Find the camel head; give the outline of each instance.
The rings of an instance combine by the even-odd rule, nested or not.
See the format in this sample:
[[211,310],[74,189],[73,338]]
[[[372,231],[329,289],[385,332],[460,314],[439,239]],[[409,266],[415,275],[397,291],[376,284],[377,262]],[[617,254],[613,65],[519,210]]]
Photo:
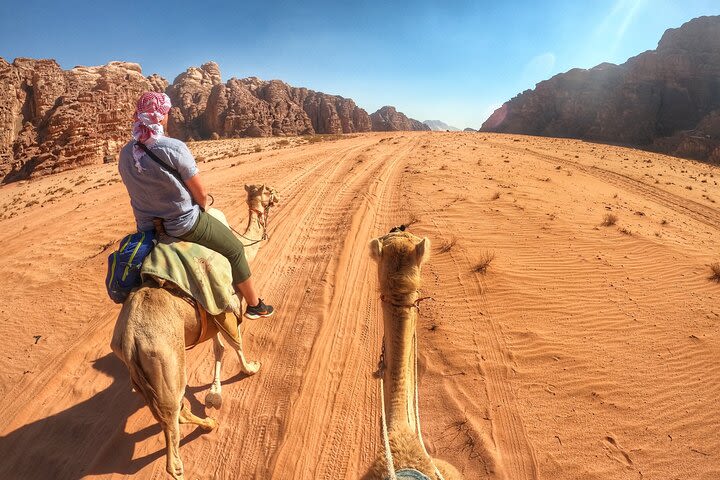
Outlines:
[[371,257],[378,262],[380,285],[384,293],[408,294],[417,291],[420,285],[420,273],[422,264],[428,260],[430,255],[430,240],[426,237],[420,238],[405,230],[404,226],[393,228],[388,234],[372,240],[369,245]]
[[279,198],[275,189],[264,184],[260,185],[249,185],[245,184],[245,189],[247,192],[247,202],[249,207],[258,211],[262,211],[275,204],[279,203]]

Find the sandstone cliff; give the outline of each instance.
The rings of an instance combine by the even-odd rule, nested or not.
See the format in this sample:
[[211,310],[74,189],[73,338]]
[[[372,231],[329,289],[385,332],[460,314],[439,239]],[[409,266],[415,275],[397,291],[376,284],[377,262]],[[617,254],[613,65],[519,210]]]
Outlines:
[[134,104],[141,92],[148,90],[164,90],[168,83],[159,76],[143,77],[139,64],[114,62],[98,67],[76,67],[64,72],[54,60],[37,60],[18,58],[11,65],[0,57],[0,132],[0,178],[4,182],[66,170],[77,166],[114,159],[121,145],[126,142]]
[[[233,78],[223,83],[218,65],[213,62],[190,68],[176,78],[172,85],[158,75],[143,76],[140,66],[132,63],[112,62],[102,66],[62,70],[54,60],[17,59],[11,64],[0,58],[0,182],[8,182],[65,170],[86,164],[114,161],[121,146],[130,139],[130,126],[136,100],[144,90],[165,91],[171,98],[173,105],[169,121],[169,135],[184,140],[213,139],[223,137],[249,137],[368,132],[374,128],[370,116],[350,99],[290,86],[279,80],[264,81],[254,77],[239,79]],[[390,106],[375,113],[382,130],[428,130],[419,122],[409,119]]]
[[373,131],[430,131],[430,127],[419,121],[408,117],[391,106],[385,106],[370,115]]
[[480,131],[486,131],[567,137],[630,144],[692,158],[720,162],[720,16],[696,18],[676,29],[667,29],[655,50],[644,52],[621,65],[601,64],[589,70],[574,69],[537,84],[536,89],[526,91],[504,104],[484,122]]
[[279,80],[264,81],[254,77],[239,79],[233,78],[222,84],[219,68],[213,61],[198,68],[192,67],[178,77],[168,89],[174,107],[171,113],[170,135],[183,139],[203,139],[223,137],[248,137],[350,133],[371,131],[370,116],[350,99],[290,86]]

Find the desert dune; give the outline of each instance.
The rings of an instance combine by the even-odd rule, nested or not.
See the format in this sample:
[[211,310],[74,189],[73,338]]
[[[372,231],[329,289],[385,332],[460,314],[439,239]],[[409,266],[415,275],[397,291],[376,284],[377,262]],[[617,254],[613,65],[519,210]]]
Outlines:
[[[262,296],[279,310],[273,318],[242,322],[246,353],[263,364],[254,377],[237,376],[238,359],[226,353],[223,371],[223,407],[206,411],[221,424],[210,434],[184,425],[181,451],[187,479],[357,479],[366,473],[381,450],[379,386],[375,375],[381,347],[382,315],[376,265],[369,256],[368,242],[407,222],[415,235],[431,239],[432,254],[422,271],[422,295],[434,298],[423,302],[418,317],[420,412],[423,436],[429,453],[454,465],[466,479],[720,479],[720,283],[711,279],[711,264],[720,261],[720,167],[648,152],[575,140],[484,133],[398,132],[333,136],[222,140],[189,143],[216,204],[235,226],[246,221],[244,183],[267,183],[282,195],[270,218],[270,239],[253,262],[253,275]],[[129,201],[114,164],[92,166],[0,187],[0,373],[0,479],[166,478],[162,431],[139,395],[132,392],[128,372],[108,346],[120,307],[108,300],[104,286],[107,256],[134,227]],[[212,380],[213,356],[210,341],[188,352],[188,400],[194,413],[205,415],[203,399]]]

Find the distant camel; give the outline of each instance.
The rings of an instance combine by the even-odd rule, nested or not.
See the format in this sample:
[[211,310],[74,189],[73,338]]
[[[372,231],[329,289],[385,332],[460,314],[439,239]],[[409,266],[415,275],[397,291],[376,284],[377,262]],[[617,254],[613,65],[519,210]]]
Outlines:
[[388,235],[370,241],[370,254],[378,264],[384,323],[383,355],[381,369],[381,383],[383,394],[383,440],[385,453],[379,457],[367,475],[365,479],[411,478],[415,479],[456,480],[462,478],[456,468],[441,460],[433,459],[427,452],[423,443],[420,429],[417,390],[417,339],[416,334],[417,312],[420,300],[419,295],[421,265],[430,258],[430,242],[428,238],[421,239],[399,227],[392,230]]
[[[126,300],[120,313],[114,331],[111,346],[113,351],[128,367],[132,383],[145,399],[153,415],[160,424],[165,434],[167,451],[167,470],[174,479],[184,479],[183,464],[179,454],[180,431],[179,424],[195,424],[209,431],[217,427],[217,421],[210,417],[202,419],[192,414],[183,399],[187,382],[185,367],[185,348],[213,337],[213,349],[215,356],[214,379],[210,392],[206,398],[206,404],[219,407],[221,403],[221,387],[220,382],[221,362],[224,349],[221,334],[232,344],[240,360],[242,373],[250,376],[259,370],[260,362],[248,362],[243,354],[242,345],[233,340],[233,333],[241,340],[239,325],[234,320],[223,324],[237,327],[237,332],[224,333],[213,321],[208,321],[207,333],[203,333],[200,319],[196,310],[189,302],[152,282],[146,282]],[[277,195],[274,189],[259,185],[245,186],[250,220],[242,237],[251,240],[244,250],[248,262],[255,258],[265,236],[268,208],[277,202]]]

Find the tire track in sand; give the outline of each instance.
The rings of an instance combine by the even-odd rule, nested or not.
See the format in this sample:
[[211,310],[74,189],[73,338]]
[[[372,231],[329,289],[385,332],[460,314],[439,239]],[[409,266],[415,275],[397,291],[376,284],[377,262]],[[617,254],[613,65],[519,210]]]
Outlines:
[[487,141],[487,143],[519,153],[529,153],[536,157],[551,163],[558,163],[575,168],[582,172],[605,181],[610,184],[620,187],[632,192],[636,192],[644,197],[670,209],[680,214],[691,218],[715,229],[720,230],[720,211],[701,204],[691,199],[681,197],[665,190],[655,187],[624,174],[592,165],[587,165],[528,148],[518,148],[504,143]]

